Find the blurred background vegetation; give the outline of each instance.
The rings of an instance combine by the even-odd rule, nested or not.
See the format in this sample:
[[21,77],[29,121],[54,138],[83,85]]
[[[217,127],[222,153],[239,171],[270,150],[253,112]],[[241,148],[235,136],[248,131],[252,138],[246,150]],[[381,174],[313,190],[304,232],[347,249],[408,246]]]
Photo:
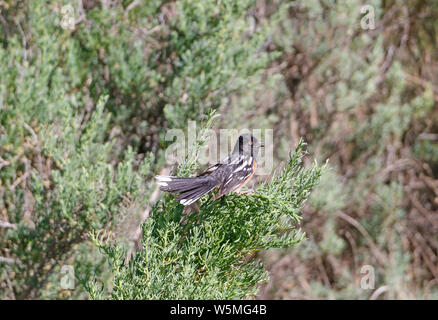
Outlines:
[[[88,238],[91,229],[107,230],[132,247],[138,249],[139,223],[148,217],[150,207],[160,195],[151,178],[164,168],[165,133],[168,128],[185,128],[188,120],[203,120],[212,108],[222,114],[216,128],[274,128],[275,166],[281,166],[302,137],[308,144],[309,157],[304,159],[309,167],[313,157],[322,163],[329,159],[329,168],[303,210],[301,226],[307,237],[298,247],[257,253],[270,272],[270,280],[259,289],[258,299],[312,299],[316,298],[369,299],[438,298],[438,61],[437,57],[438,5],[434,0],[421,1],[237,0],[233,1],[207,0],[80,0],[76,1],[44,0],[26,1],[0,0],[0,299],[63,298],[88,298],[80,285],[73,290],[60,290],[61,265],[73,264],[77,274],[98,274],[101,278],[110,277],[107,264]],[[374,291],[361,289],[361,269],[364,265],[374,266],[376,280]],[[366,4],[374,7],[375,29],[368,30],[361,27],[362,9]],[[258,176],[255,185],[269,177]]]

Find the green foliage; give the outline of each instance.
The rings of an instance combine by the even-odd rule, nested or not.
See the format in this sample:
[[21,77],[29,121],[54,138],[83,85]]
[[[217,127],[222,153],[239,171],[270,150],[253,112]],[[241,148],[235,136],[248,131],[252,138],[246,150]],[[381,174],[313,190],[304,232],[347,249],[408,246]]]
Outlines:
[[[85,297],[79,284],[73,291],[60,289],[61,265],[74,265],[77,280],[85,281],[90,273],[105,277],[109,275],[86,235],[92,230],[102,230],[116,236],[118,241],[126,244],[131,239],[136,221],[146,208],[153,189],[150,181],[153,175],[163,164],[164,133],[170,126],[184,127],[187,119],[198,119],[221,105],[229,94],[245,88],[253,76],[266,66],[270,59],[269,53],[258,51],[266,38],[268,25],[250,29],[247,22],[251,19],[247,14],[254,1],[146,1],[136,6],[122,2],[75,1],[39,0],[27,2],[0,1],[0,70],[2,74],[0,81],[0,232],[0,298],[24,298]],[[74,26],[65,28],[61,25],[65,18],[74,18]],[[64,11],[66,5],[71,5],[72,10]]]
[[[15,298],[236,297],[252,297],[268,273],[251,255],[261,258],[272,277],[261,298],[371,298],[373,291],[360,289],[360,266],[372,264],[376,272],[376,287],[387,288],[378,298],[436,298],[437,222],[438,123],[437,100],[438,51],[436,42],[438,11],[437,1],[367,1],[375,10],[376,30],[361,29],[363,1],[166,0],[130,1],[60,0],[0,1],[0,298]],[[199,121],[218,109],[222,116],[217,128],[273,128],[274,163],[288,163],[271,181],[256,181],[257,191],[250,195],[231,195],[216,203],[207,196],[200,201],[201,214],[186,215],[169,194],[151,209],[158,196],[152,177],[164,168],[165,133],[171,128],[186,128],[188,119]],[[298,152],[290,157],[289,151],[304,137],[310,154],[322,162],[330,157],[330,171],[326,171],[306,207],[302,205],[321,170]],[[193,175],[198,166],[197,158],[207,133],[203,130],[189,157],[174,170],[181,176]],[[61,266],[73,265],[77,279],[75,290],[60,289]],[[74,26],[63,28],[65,4],[73,7]],[[289,251],[303,236],[295,229],[300,218],[308,239]],[[126,252],[133,253],[139,239],[148,250],[134,253],[129,263],[125,261]],[[87,235],[93,230],[103,256]],[[137,228],[147,215],[142,234]]]
[[[279,25],[273,32],[273,49],[282,52],[282,56],[266,72],[267,81],[253,93],[268,92],[269,98],[259,102],[257,98],[250,99],[251,109],[264,109],[261,113],[244,113],[251,123],[262,123],[283,133],[276,143],[277,158],[282,159],[287,154],[290,143],[304,137],[309,144],[309,151],[322,161],[330,157],[331,171],[325,175],[304,211],[304,229],[309,237],[309,244],[281,254],[274,252],[262,255],[267,261],[280,259],[279,266],[274,263],[271,270],[278,270],[278,278],[274,275],[268,292],[263,293],[263,298],[371,298],[373,291],[360,289],[360,266],[372,265],[376,272],[375,288],[386,286],[387,290],[378,298],[407,298],[430,297],[436,290],[432,285],[437,275],[430,262],[438,256],[436,237],[437,223],[430,224],[437,209],[436,196],[437,157],[436,152],[437,94],[432,84],[436,82],[437,60],[436,41],[437,23],[430,23],[437,18],[436,2],[430,1],[415,1],[408,3],[377,1],[365,3],[374,7],[376,30],[361,29],[361,8],[366,4],[360,1],[301,1],[272,3],[264,1],[272,13],[285,3],[290,4],[290,9],[282,13]],[[251,95],[236,98],[236,108]]]
[[17,224],[16,229],[9,229],[2,239],[7,245],[7,252],[16,262],[5,266],[5,271],[12,275],[14,295],[18,298],[37,297],[50,276],[71,254],[76,245],[84,241],[90,228],[107,228],[118,221],[118,214],[125,204],[122,200],[126,197],[140,205],[145,201],[147,193],[144,187],[144,180],[150,171],[150,158],[145,159],[134,172],[132,150],[128,149],[125,154],[126,158],[115,167],[109,165],[108,158],[111,152],[111,143],[103,143],[103,131],[110,118],[102,113],[105,100],[101,100],[87,124],[81,129],[76,117],[72,117],[72,110],[67,105],[61,106],[59,112],[63,116],[42,131],[40,137],[44,143],[40,153],[54,162],[50,164],[50,180],[37,168],[24,168],[23,174],[30,174],[28,186],[15,194],[10,200],[6,198],[6,204],[11,217],[9,221]]
[[[96,281],[92,280],[88,283],[87,290],[92,298],[110,297],[114,299],[241,299],[255,296],[258,290],[256,285],[267,280],[267,274],[260,261],[250,259],[253,253],[262,249],[281,248],[294,246],[304,239],[304,235],[296,226],[301,209],[310,192],[317,183],[323,169],[315,164],[309,169],[302,168],[302,160],[304,143],[301,142],[281,173],[268,182],[260,186],[254,194],[231,194],[214,202],[210,196],[200,202],[199,212],[188,213],[171,195],[156,204],[150,217],[143,223],[143,250],[135,254],[130,261],[126,262],[126,253],[122,246],[101,239],[100,233],[92,234],[93,239],[109,259],[113,276],[112,291],[106,287],[100,288]],[[191,165],[190,160],[181,166]]]

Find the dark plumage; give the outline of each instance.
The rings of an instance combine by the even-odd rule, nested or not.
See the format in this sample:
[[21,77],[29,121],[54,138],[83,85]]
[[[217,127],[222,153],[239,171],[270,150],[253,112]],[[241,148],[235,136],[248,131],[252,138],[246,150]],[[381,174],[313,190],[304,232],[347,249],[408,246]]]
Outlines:
[[160,190],[172,193],[180,193],[176,198],[182,205],[190,205],[201,197],[217,187],[219,188],[218,198],[232,191],[237,191],[246,184],[253,175],[257,166],[256,161],[258,156],[259,148],[265,145],[260,142],[251,134],[242,134],[238,139],[231,154],[221,161],[205,170],[202,174],[196,177],[183,177],[161,176],[156,176],[157,182],[160,186]]

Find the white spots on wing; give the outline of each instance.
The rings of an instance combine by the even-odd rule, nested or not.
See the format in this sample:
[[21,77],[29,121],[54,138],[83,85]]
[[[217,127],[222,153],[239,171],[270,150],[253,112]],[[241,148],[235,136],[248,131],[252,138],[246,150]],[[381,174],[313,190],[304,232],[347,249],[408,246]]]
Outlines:
[[242,155],[239,155],[239,156],[231,160],[233,161],[230,162],[230,166],[231,165],[237,164],[244,161],[245,159],[246,158]]
[[245,161],[244,163],[233,171],[233,173],[237,172],[241,170],[247,165]]
[[250,158],[244,161],[243,162],[241,166],[240,166],[236,169],[233,171],[235,172],[239,171],[245,168],[246,166],[246,170],[250,170],[252,169],[252,165],[253,161],[252,158]]
[[206,170],[205,172],[212,172],[216,170],[217,170],[218,166],[219,165],[215,165],[207,169]]
[[168,183],[164,182],[157,182],[158,185],[163,186],[168,186]]
[[230,155],[229,157],[228,155],[227,157],[223,159],[218,163],[221,164],[229,164],[231,159]]
[[250,157],[249,158],[242,156],[236,158],[233,162],[235,164],[240,164],[230,175],[224,185],[226,185],[230,184],[233,180],[236,181],[241,181],[245,179],[252,173],[253,169],[253,159],[254,158]]
[[232,173],[224,185],[226,185],[231,182],[233,178],[233,174]]

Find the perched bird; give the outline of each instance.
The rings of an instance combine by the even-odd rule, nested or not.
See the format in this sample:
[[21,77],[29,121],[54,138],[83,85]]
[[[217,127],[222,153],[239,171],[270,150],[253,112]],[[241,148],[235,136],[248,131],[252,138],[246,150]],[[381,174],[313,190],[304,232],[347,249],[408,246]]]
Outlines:
[[260,142],[251,134],[241,134],[238,139],[231,154],[224,159],[214,165],[209,167],[197,177],[156,176],[157,182],[160,186],[160,190],[172,193],[180,193],[176,198],[182,205],[186,206],[191,204],[215,188],[219,188],[219,191],[215,199],[233,191],[238,192],[250,179],[254,175],[256,168],[259,149],[265,145]]

